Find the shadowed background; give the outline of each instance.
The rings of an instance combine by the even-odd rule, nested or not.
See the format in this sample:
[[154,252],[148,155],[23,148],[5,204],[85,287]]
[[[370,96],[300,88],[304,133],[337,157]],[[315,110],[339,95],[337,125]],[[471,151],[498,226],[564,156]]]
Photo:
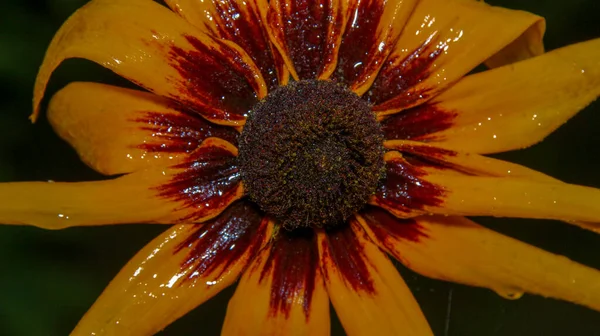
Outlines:
[[[49,231],[28,227],[0,226],[0,335],[67,335],[112,278],[136,251],[167,227],[158,225],[124,225]],[[103,178],[80,162],[73,150],[53,133],[43,113],[38,123],[32,126],[27,118],[31,111],[31,97],[34,78],[50,40],[63,21],[86,0],[2,0],[2,10],[0,14],[0,182],[37,180],[78,181]],[[419,302],[436,335],[581,335],[585,336],[600,335],[600,313],[568,303],[527,295],[516,301],[502,299],[491,291],[432,280],[419,276],[398,265],[399,269]],[[596,130],[600,123],[600,102],[595,102],[542,143],[531,148],[497,156],[541,171],[571,183],[600,187],[600,133]],[[600,236],[554,221],[478,218],[480,223],[511,236],[594,267],[600,269]],[[557,1],[553,0],[488,0],[491,4],[531,11],[547,18],[548,28],[545,41],[548,50],[600,36],[600,14],[596,0]],[[164,330],[162,335],[219,334],[228,299],[234,291],[230,288]],[[70,81],[81,80],[103,82],[126,86],[130,84],[98,66],[82,60],[70,60],[60,67],[51,80],[47,98]],[[334,335],[345,334],[336,319],[332,326]]]

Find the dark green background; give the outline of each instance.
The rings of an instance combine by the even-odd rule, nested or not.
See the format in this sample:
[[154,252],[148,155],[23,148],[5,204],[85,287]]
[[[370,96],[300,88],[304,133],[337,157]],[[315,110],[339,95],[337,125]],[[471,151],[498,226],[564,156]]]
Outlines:
[[[0,226],[0,335],[66,335],[120,268],[142,246],[165,228],[143,224],[48,231],[26,227]],[[54,180],[61,181],[76,181],[102,178],[78,161],[75,152],[53,134],[44,116],[35,126],[28,122],[33,82],[46,47],[60,24],[85,0],[1,0],[0,25],[0,181]],[[399,266],[437,335],[600,335],[600,313],[568,303],[527,295],[516,301],[504,300],[491,291],[426,279]],[[526,150],[498,155],[504,159],[511,160],[550,174],[568,182],[600,187],[600,133],[596,130],[600,123],[600,103],[596,102],[541,144]],[[509,235],[600,269],[600,236],[558,222],[509,219],[482,219],[482,223]],[[492,4],[531,11],[546,17],[548,22],[546,45],[549,50],[572,43],[600,36],[600,13],[596,0],[494,0]],[[166,329],[164,335],[199,334],[218,335],[227,301],[233,290],[229,289]],[[48,96],[71,80],[88,80],[126,84],[111,73],[85,61],[69,61],[53,76]],[[336,320],[333,325],[335,334],[344,333]]]

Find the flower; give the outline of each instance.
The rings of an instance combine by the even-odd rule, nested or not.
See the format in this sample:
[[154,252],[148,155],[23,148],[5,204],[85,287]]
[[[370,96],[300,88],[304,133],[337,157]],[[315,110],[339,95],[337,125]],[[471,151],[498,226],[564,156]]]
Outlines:
[[[200,2],[180,0],[165,1],[179,17],[153,1],[94,0],[74,14],[54,37],[35,84],[33,121],[52,71],[65,59],[77,57],[96,61],[151,92],[146,92],[93,83],[73,83],[58,92],[49,104],[49,118],[58,134],[74,146],[84,162],[104,175],[123,175],[106,181],[74,183],[29,182],[0,184],[0,222],[49,228],[141,222],[175,224],[140,251],[121,271],[74,330],[74,334],[153,334],[239,279],[225,319],[223,333],[325,334],[329,329],[329,300],[348,334],[432,334],[426,320],[386,253],[415,271],[430,277],[492,289],[510,299],[527,292],[570,301],[600,310],[600,272],[485,229],[463,216],[500,216],[557,219],[600,232],[600,190],[561,182],[524,167],[480,155],[523,148],[539,141],[600,95],[600,40],[593,40],[543,54],[544,19],[527,13],[501,9],[468,0],[285,2]],[[495,69],[466,75],[481,62]]]

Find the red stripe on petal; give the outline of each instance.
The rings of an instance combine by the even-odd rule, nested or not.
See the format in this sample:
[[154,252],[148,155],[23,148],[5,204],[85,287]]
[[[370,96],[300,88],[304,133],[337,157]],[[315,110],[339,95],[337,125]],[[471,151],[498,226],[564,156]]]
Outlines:
[[230,150],[218,146],[208,145],[199,148],[191,154],[187,161],[177,165],[173,168],[182,169],[182,171],[174,175],[170,182],[158,188],[160,196],[181,202],[189,214],[180,220],[199,220],[212,215],[216,211],[225,207],[240,196],[240,186],[241,178],[235,155]]
[[[380,0],[367,0],[363,1],[352,1],[347,12],[352,13],[349,19],[339,52],[338,66],[334,75],[337,80],[346,84],[357,82],[361,82],[359,75],[372,75],[375,71],[369,68],[378,68],[385,57],[387,57],[387,53],[381,53],[377,52],[378,44],[376,43],[379,37],[378,27],[384,11],[385,2]],[[382,58],[378,60],[370,59],[367,55],[378,55]]]
[[273,33],[281,40],[285,42],[285,48],[300,79],[314,79],[324,73],[335,61],[335,56],[338,46],[338,39],[342,31],[344,22],[342,8],[339,2],[332,0],[278,0],[271,3],[272,9],[269,13],[269,18]]
[[[327,239],[322,241],[322,258],[331,260],[343,277],[346,282],[356,291],[360,291],[369,293],[373,293],[375,290],[369,270],[370,267],[366,264],[367,257],[366,257],[362,243],[358,238],[349,225],[344,225],[343,227],[330,230],[326,232]],[[323,273],[327,278],[327,271]]]
[[408,109],[393,115],[381,122],[386,140],[410,140],[429,141],[440,140],[431,134],[448,129],[452,126],[457,113],[453,111],[448,111],[441,108],[437,105],[427,104],[428,103]]
[[246,8],[242,9],[237,1],[233,1],[221,0],[212,2],[216,9],[221,21],[216,27],[218,31],[218,36],[235,42],[246,51],[259,68],[270,90],[275,88],[278,84],[274,58],[272,54],[277,52],[269,43],[269,39],[267,34],[260,23],[262,20],[259,15],[258,10],[254,8],[252,3],[242,3]]
[[308,320],[313,293],[315,289],[315,282],[317,278],[318,258],[318,253],[315,234],[312,230],[297,230],[293,232],[282,230],[272,244],[269,256],[261,273],[260,281],[265,280],[267,276],[272,278],[270,305],[270,315],[275,316],[281,313],[288,318],[293,302],[289,302],[289,298],[301,296],[303,308],[307,320]]
[[247,254],[254,256],[261,247],[266,238],[267,229],[266,220],[263,215],[254,204],[246,201],[240,201],[230,206],[217,217],[202,224],[191,225],[193,232],[174,249],[174,253],[179,253],[184,250],[188,250],[188,256],[181,264],[181,269],[193,268],[193,271],[185,271],[189,276],[188,281],[212,272],[211,277],[219,278],[230,269],[228,267]]
[[[442,187],[426,181],[422,177],[428,174],[421,166],[420,162],[414,162],[418,164],[409,163],[410,157],[406,158],[397,156],[386,159],[386,178],[382,185],[374,196],[376,205],[380,205],[411,216],[415,210],[420,211],[429,206],[440,206],[443,202],[442,196],[447,193]],[[414,159],[419,160],[416,156]]]
[[368,101],[374,104],[373,111],[399,110],[413,106],[417,103],[429,99],[434,92],[431,88],[425,88],[414,91],[413,87],[429,77],[432,71],[431,67],[438,57],[444,52],[445,44],[439,43],[435,36],[431,36],[427,41],[400,61],[395,56],[390,56],[381,70],[370,89],[364,96]]
[[[248,80],[257,76],[245,62],[242,55],[230,47],[219,41],[221,47],[219,50],[211,49],[200,40],[192,36],[185,36],[186,39],[195,49],[189,50],[173,46],[170,52],[170,56],[174,66],[185,81],[181,81],[180,88],[183,99],[182,103],[194,111],[211,120],[243,121],[252,107],[257,101],[257,93],[260,89],[251,85],[256,85],[255,81]],[[181,96],[171,98],[182,100]]]
[[152,152],[188,153],[198,148],[204,139],[211,137],[217,137],[225,140],[237,146],[237,138],[238,134],[233,128],[212,124],[201,118],[183,113],[179,114],[169,114],[147,111],[144,116],[132,121],[142,123],[139,128],[152,132],[153,141],[138,145],[137,148]]
[[370,230],[372,231],[378,241],[382,242],[386,242],[390,239],[403,239],[415,242],[427,237],[422,227],[413,219],[399,219],[388,212],[380,208],[372,206],[368,206],[360,215],[366,220],[369,225]]
[[447,158],[456,156],[458,152],[437,147],[414,145],[407,145],[398,150],[403,154],[404,159],[413,166],[422,167],[445,168],[453,169],[458,168],[455,164],[452,164],[446,161]]

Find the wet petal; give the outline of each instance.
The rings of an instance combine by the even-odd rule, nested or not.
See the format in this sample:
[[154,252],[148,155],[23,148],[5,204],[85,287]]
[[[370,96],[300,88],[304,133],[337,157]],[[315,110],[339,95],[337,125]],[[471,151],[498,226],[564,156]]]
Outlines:
[[212,39],[159,4],[144,0],[133,0],[125,2],[116,0],[97,0],[89,3],[77,11],[68,19],[55,36],[48,49],[36,81],[34,93],[34,112],[32,119],[36,119],[47,82],[55,68],[66,58],[84,58],[95,62],[155,93],[175,100],[208,119],[220,124],[239,125],[244,123],[245,115],[256,101],[266,95],[266,87],[259,70],[244,51],[232,42]]
[[279,51],[295,79],[327,79],[334,69],[337,61],[337,55],[344,26],[347,7],[346,1],[340,0],[275,0],[270,2],[265,19],[267,23],[271,39]]
[[201,222],[214,217],[234,201],[240,199],[244,193],[239,170],[236,162],[237,150],[233,145],[224,140],[216,138],[207,138],[196,151],[189,156],[187,161],[174,166],[175,172],[168,182],[155,188],[159,193],[160,197],[178,202],[183,205],[179,208],[187,214],[179,219],[181,221],[188,221]]
[[404,158],[415,164],[435,169],[439,172],[443,172],[447,173],[452,170],[460,174],[465,175],[512,178],[519,178],[542,182],[555,183],[561,183],[561,181],[550,176],[524,166],[501,160],[492,158],[469,152],[449,150],[435,145],[416,141],[400,140],[389,140],[384,142],[384,147],[390,150],[395,150],[401,152],[404,156]]
[[338,316],[348,335],[432,335],[430,328],[412,294],[388,258],[369,238],[358,222],[353,220],[350,227],[344,227],[335,231],[318,233],[319,250],[321,266],[329,296]]
[[318,262],[318,254],[315,235],[312,231],[292,233],[282,230],[272,239],[272,243],[259,254],[244,274],[229,304],[222,333],[224,335],[329,335],[329,304]]
[[197,148],[204,139],[212,136],[222,138],[231,142],[236,142],[237,133],[234,129],[212,124],[202,118],[188,114],[178,106],[154,94],[107,85],[92,83],[76,82],[69,85],[57,93],[50,102],[48,113],[49,120],[55,131],[75,148],[84,162],[94,169],[106,175],[127,173],[148,167],[169,165],[178,161]]
[[417,5],[392,52],[385,63],[372,87],[364,96],[375,105],[373,109],[381,115],[391,114],[419,104],[429,99],[509,44],[517,39],[531,27],[540,24],[543,18],[521,11],[515,11],[491,6],[479,1],[449,0],[423,0]]
[[562,183],[521,178],[511,178],[492,176],[473,175],[473,171],[462,171],[458,166],[456,170],[450,165],[444,165],[442,158],[447,155],[453,156],[452,151],[440,150],[440,152],[430,152],[425,155],[415,152],[404,154],[397,152],[389,152],[385,154],[387,178],[384,184],[373,198],[370,203],[380,206],[400,217],[411,217],[424,213],[469,216],[523,217],[528,218],[555,219],[567,221],[600,222],[600,189]]
[[346,84],[355,92],[360,95],[364,94],[374,81],[384,62],[392,50],[409,17],[418,1],[414,0],[393,0],[389,1],[377,0],[349,0],[347,6],[346,26],[339,52],[337,69],[332,78]]
[[237,202],[216,218],[206,223],[193,225],[189,224],[176,225],[152,241],[137,254],[116,276],[73,331],[73,335],[153,335],[197,306],[201,304],[235,281],[261,247],[265,245],[271,234],[271,225],[255,207],[245,202]]
[[261,11],[266,11],[267,4],[261,0],[257,1],[226,0],[212,1],[183,0],[165,0],[171,9],[201,30],[222,39],[233,41],[245,51],[259,68],[270,90],[275,88],[278,83],[277,78],[287,76],[287,71],[283,62],[272,54],[278,52],[270,42],[266,29],[263,25],[261,17]]
[[0,184],[0,223],[21,225],[25,224],[50,229],[60,229],[73,226],[133,223],[170,222],[175,221],[180,214],[174,213],[179,204],[161,198],[152,190],[153,186],[168,182],[169,169],[155,169],[142,171],[111,180],[92,182],[62,183],[52,182],[13,182]]
[[[384,142],[384,145],[387,149],[400,151],[406,158],[410,158],[414,164],[428,165],[430,169],[437,169],[437,172],[442,172],[447,174],[451,172],[460,175],[484,176],[502,178],[513,178],[524,179],[532,181],[556,184],[567,184],[550,176],[523,166],[509,162],[491,158],[476,154],[465,152],[460,152],[449,150],[431,145],[413,141],[399,140],[393,140]],[[596,222],[566,221],[570,224],[573,224],[592,231],[600,233],[600,221]]]
[[73,226],[136,223],[172,223],[184,220],[202,221],[214,217],[235,200],[243,196],[243,192],[237,167],[233,163],[238,150],[223,140],[209,137],[191,156],[191,160],[169,168],[156,168],[143,170],[111,180],[91,182],[62,183],[52,182],[22,182],[0,183],[0,224],[27,224],[49,229],[59,229]]
[[372,208],[364,213],[361,220],[370,235],[384,249],[413,270],[428,277],[492,289],[504,297],[512,299],[518,298],[525,292],[570,301],[600,311],[600,272],[572,261],[564,257],[553,254],[484,228],[463,217],[445,217],[437,216],[400,220],[382,210]]
[[[421,108],[427,110],[426,114],[436,114],[427,125],[436,125],[446,117],[446,126],[437,129],[432,128],[429,133],[412,138],[436,143],[441,146],[452,149],[482,153],[494,153],[523,148],[534,144],[540,141],[597,98],[600,94],[600,38],[555,50],[538,57],[511,65],[466,77],[451,88]],[[388,138],[400,138],[403,134],[393,134],[387,131]],[[404,122],[404,129],[412,128]],[[401,131],[401,127],[387,127]]]

